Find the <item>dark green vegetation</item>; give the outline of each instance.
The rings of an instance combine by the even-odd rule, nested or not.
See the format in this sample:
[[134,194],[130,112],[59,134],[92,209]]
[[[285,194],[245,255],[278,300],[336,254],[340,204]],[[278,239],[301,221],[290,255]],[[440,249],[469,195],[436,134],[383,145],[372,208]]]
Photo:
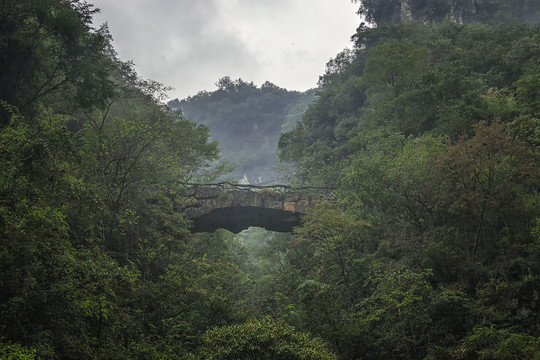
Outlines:
[[[210,181],[214,177],[207,167],[218,158],[217,143],[209,142],[208,128],[194,124],[160,103],[164,89],[158,84],[140,79],[129,64],[117,60],[106,28],[92,29],[90,25],[93,9],[81,1],[51,0],[30,1],[8,0],[0,3],[0,92],[1,96],[0,153],[0,357],[12,359],[140,359],[187,358],[218,350],[204,346],[213,336],[201,336],[210,327],[243,322],[249,314],[244,303],[246,277],[240,270],[240,252],[225,238],[192,238],[182,214],[174,210],[169,194],[174,194],[180,180]],[[271,350],[286,354],[321,348],[320,341],[308,342],[309,338],[280,323],[260,325],[268,331],[282,331],[293,345],[276,341]],[[300,337],[305,343],[295,343]]]
[[[79,1],[54,0],[26,1],[7,0],[0,4],[1,113],[0,134],[0,358],[45,359],[538,359],[540,355],[540,231],[538,186],[540,179],[540,26],[512,24],[461,24],[439,21],[384,24],[399,1],[362,1],[363,11],[378,24],[376,28],[359,27],[353,50],[341,53],[329,63],[316,98],[300,124],[279,121],[285,132],[280,139],[280,157],[294,173],[293,182],[338,187],[331,201],[322,202],[293,234],[268,234],[257,228],[236,236],[220,229],[213,234],[190,235],[188,223],[170,200],[182,180],[209,181],[220,175],[212,166],[218,158],[218,144],[209,141],[209,132],[161,104],[164,87],[139,78],[130,65],[117,59],[106,28],[91,29],[92,8]],[[507,1],[476,1],[473,15],[493,19],[503,15]],[[258,88],[238,81],[231,84],[254,94],[268,91],[277,102],[286,91],[270,85]],[[507,13],[519,21],[535,14],[536,2],[519,1],[524,6]],[[280,109],[290,116],[301,112],[298,97]],[[422,1],[430,10],[446,1]],[[453,10],[470,11],[467,1]],[[220,90],[200,98],[218,96]]]
[[301,124],[280,138],[280,158],[294,165],[297,172],[294,181],[337,186],[335,201],[317,207],[288,244],[274,244],[282,260],[274,272],[280,301],[290,304],[287,321],[328,341],[343,359],[537,359],[540,355],[540,232],[538,187],[540,179],[540,26],[514,24],[487,25],[476,23],[462,26],[453,22],[428,25],[412,22],[379,25],[373,29],[362,27],[354,37],[356,49],[341,53],[329,64],[315,103],[309,108]]
[[288,91],[269,82],[264,83],[260,88],[241,79],[232,81],[229,77],[223,77],[216,83],[218,90],[211,92],[203,92],[180,101],[176,99],[167,103],[171,108],[179,110],[188,118],[209,127],[213,139],[219,142],[221,152],[225,160],[234,167],[233,171],[223,178],[228,180],[243,181],[253,184],[273,182],[278,182],[279,174],[276,170],[278,166],[278,159],[276,154],[278,140],[282,130],[290,130],[300,121],[309,104],[314,100],[315,90],[310,90],[304,93],[293,91]]

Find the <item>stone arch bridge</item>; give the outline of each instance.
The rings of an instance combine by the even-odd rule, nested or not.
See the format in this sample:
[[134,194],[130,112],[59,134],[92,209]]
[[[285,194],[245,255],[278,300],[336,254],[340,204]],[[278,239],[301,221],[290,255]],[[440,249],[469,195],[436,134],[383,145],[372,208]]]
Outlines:
[[319,187],[311,187],[295,188],[283,185],[273,185],[263,186],[236,184],[225,182],[214,184],[187,184],[180,195],[182,199],[182,207],[188,219],[193,220],[192,232],[212,232],[219,228],[224,228],[234,233],[238,233],[252,226],[264,228],[271,231],[288,232],[300,224],[302,216],[320,200],[328,197],[332,189]]

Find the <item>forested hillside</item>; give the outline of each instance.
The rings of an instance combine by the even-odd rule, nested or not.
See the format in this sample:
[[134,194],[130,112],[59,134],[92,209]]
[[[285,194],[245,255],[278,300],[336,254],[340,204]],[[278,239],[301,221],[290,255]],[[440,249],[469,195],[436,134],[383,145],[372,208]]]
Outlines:
[[[321,205],[310,215],[289,244],[279,248],[287,266],[275,270],[279,279],[288,279],[286,287],[280,288],[294,306],[287,316],[295,324],[331,342],[343,359],[536,359],[540,354],[540,258],[539,157],[540,101],[540,26],[513,23],[494,25],[475,23],[465,25],[446,20],[433,25],[411,21],[388,23],[380,10],[392,1],[361,1],[361,11],[378,24],[374,27],[361,26],[354,37],[355,49],[343,52],[330,62],[315,103],[308,110],[301,124],[280,138],[280,158],[297,168],[296,182],[336,186],[335,200]],[[512,9],[517,20],[528,17],[535,1]],[[445,4],[441,2],[425,2],[425,5]],[[504,8],[494,8],[494,17]]]
[[[187,120],[161,103],[165,90],[160,84],[139,78],[129,63],[117,59],[107,27],[91,28],[93,7],[82,1],[51,0],[39,1],[8,0],[0,3],[0,93],[1,97],[0,146],[0,359],[120,359],[209,358],[220,349],[216,336],[227,337],[228,328],[214,330],[203,338],[203,333],[211,327],[241,323],[248,319],[248,312],[242,301],[246,278],[238,265],[242,251],[218,238],[211,240],[193,237],[183,214],[174,209],[172,198],[183,180],[212,180],[217,175],[208,170],[218,157],[218,144],[209,140],[208,128]],[[322,342],[300,333],[281,322],[253,320],[242,327],[248,332],[257,326],[257,338],[266,332],[275,354],[291,354],[303,351],[318,359],[333,359]]]
[[229,77],[223,77],[217,81],[217,90],[213,92],[203,91],[194,96],[181,100],[176,99],[169,102],[169,107],[176,110],[181,110],[184,116],[208,127],[213,139],[217,140],[224,160],[234,168],[232,172],[226,175],[224,179],[245,182],[252,184],[279,182],[281,175],[278,170],[277,145],[282,129],[289,130],[295,126],[301,119],[309,104],[313,101],[315,90],[310,90],[303,93],[283,89],[269,82],[262,84],[260,88],[241,79],[232,81]]
[[[217,90],[176,102],[187,115],[194,104],[209,127],[194,122],[164,104],[166,87],[138,76],[130,62],[119,61],[106,26],[94,28],[91,20],[96,10],[82,0],[5,1],[0,2],[0,359],[427,359],[538,359],[540,355],[540,26],[531,24],[538,13],[537,1],[357,0],[368,24],[359,25],[353,48],[335,56],[320,79],[316,96],[300,123],[295,124],[313,95],[285,91],[269,83],[260,87],[223,77]],[[176,196],[185,182],[211,181],[225,175],[215,165],[220,159],[218,142],[211,141],[209,128],[222,126],[226,113],[236,113],[233,132],[250,132],[264,149],[263,132],[253,132],[254,124],[279,138],[279,156],[293,184],[330,186],[336,190],[312,210],[292,234],[268,233],[255,227],[236,236],[224,230],[193,235]],[[262,117],[242,113],[250,102]]]

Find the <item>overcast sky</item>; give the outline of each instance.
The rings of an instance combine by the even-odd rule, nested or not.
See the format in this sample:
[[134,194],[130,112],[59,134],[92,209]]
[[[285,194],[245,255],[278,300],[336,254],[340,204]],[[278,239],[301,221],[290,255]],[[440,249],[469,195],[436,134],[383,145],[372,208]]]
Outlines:
[[349,0],[88,0],[102,11],[94,17],[94,27],[107,22],[114,40],[113,44],[121,59],[133,61],[140,76],[154,80],[175,88],[169,95],[170,99],[187,97],[203,90],[216,90],[214,83],[223,76],[251,81],[258,85],[268,81],[290,90],[306,90],[316,86],[319,75],[323,74],[327,61],[346,47],[351,47],[350,40],[361,20],[356,13],[357,6]]

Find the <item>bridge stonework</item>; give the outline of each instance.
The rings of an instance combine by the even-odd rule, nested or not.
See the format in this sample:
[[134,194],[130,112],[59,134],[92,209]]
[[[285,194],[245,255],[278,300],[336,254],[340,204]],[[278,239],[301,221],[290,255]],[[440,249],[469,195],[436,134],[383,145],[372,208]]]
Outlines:
[[231,187],[215,186],[188,188],[181,196],[188,199],[185,203],[184,208],[185,216],[193,222],[192,232],[212,232],[219,228],[223,228],[235,233],[239,232],[252,226],[261,227],[271,231],[286,232],[292,231],[293,227],[300,225],[302,216],[306,214],[321,198],[320,194],[304,191],[299,191],[286,187],[281,186],[263,187],[235,185]]

